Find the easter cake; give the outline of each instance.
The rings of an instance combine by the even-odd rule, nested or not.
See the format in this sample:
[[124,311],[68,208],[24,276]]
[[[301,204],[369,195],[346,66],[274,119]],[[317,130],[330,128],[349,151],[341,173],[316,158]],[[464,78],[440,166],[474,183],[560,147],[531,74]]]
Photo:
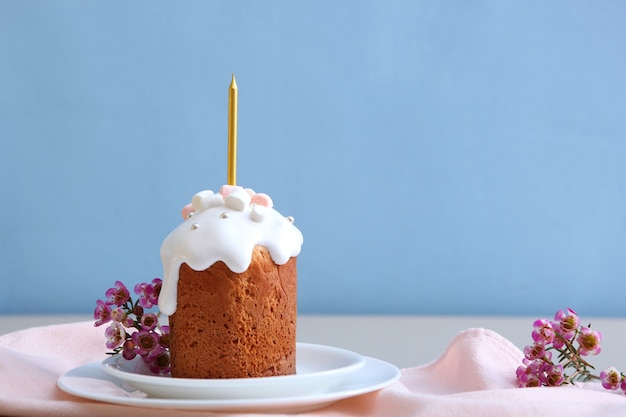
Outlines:
[[296,368],[296,283],[297,276],[296,263],[303,241],[302,233],[294,226],[293,218],[284,216],[274,209],[271,197],[239,186],[225,185],[218,192],[202,191],[194,196],[191,203],[183,209],[184,221],[169,234],[163,242],[161,249],[164,276],[159,302],[160,311],[169,316],[171,371],[173,378],[246,378],[295,374]]

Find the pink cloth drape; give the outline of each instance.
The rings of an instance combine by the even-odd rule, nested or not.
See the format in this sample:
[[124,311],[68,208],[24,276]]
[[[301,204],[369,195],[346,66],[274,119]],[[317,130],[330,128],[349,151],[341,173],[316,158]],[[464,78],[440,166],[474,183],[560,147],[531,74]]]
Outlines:
[[[383,417],[424,416],[433,417],[456,416],[591,416],[613,417],[626,416],[626,395],[603,390],[598,383],[588,383],[556,388],[516,388],[515,371],[523,356],[519,349],[498,334],[485,329],[469,329],[457,334],[439,358],[431,363],[403,370],[399,381],[380,391],[343,400],[325,408],[306,413],[307,416],[379,416]],[[84,322],[28,329],[0,336],[0,416],[78,416],[103,417],[131,415],[137,417],[172,416],[171,410],[115,405],[82,399],[65,393],[57,387],[57,379],[67,371],[87,363],[104,359],[103,328],[94,328],[92,322]],[[176,410],[176,416],[212,416],[221,414],[211,412]],[[234,417],[244,414],[226,414]]]

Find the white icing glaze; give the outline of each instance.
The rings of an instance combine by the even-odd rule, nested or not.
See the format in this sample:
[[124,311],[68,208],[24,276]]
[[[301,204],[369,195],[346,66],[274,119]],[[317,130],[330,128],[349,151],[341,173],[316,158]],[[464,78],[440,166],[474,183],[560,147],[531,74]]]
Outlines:
[[283,216],[273,208],[251,203],[252,196],[249,190],[237,187],[216,194],[211,191],[202,191],[192,198],[193,215],[172,231],[165,239],[161,247],[161,258],[163,266],[163,283],[159,299],[159,309],[163,314],[170,315],[176,311],[179,267],[184,263],[196,271],[201,271],[222,260],[233,272],[240,273],[246,271],[251,262],[253,248],[257,245],[265,246],[276,264],[281,265],[300,253],[303,237],[301,233],[288,218]]

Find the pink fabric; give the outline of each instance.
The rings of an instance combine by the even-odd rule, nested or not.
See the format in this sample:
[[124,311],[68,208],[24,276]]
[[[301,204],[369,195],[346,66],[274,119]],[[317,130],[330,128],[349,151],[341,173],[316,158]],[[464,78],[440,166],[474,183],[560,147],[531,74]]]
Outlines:
[[[483,329],[469,329],[457,335],[439,359],[422,366],[403,370],[401,380],[384,390],[340,401],[326,408],[307,413],[306,416],[380,416],[384,417],[425,416],[431,417],[462,416],[600,416],[605,417],[626,416],[626,396],[605,391],[596,382],[565,387],[517,389],[515,383],[515,370],[522,358],[522,353],[506,339],[491,331]],[[0,336],[0,416],[120,416],[149,417],[171,416],[173,411],[113,405],[81,399],[65,393],[56,387],[58,377],[71,369],[93,361],[104,359],[103,328],[93,328],[92,323],[76,323],[29,329]],[[212,416],[218,413],[176,410],[176,416]]]

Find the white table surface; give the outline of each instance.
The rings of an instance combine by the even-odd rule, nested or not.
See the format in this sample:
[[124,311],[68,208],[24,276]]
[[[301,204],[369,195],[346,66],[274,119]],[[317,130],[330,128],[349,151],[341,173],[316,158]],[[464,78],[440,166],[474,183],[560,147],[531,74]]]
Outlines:
[[[444,350],[457,333],[465,329],[476,327],[486,328],[497,332],[508,339],[521,349],[531,342],[532,323],[539,317],[430,316],[372,316],[368,315],[340,316],[330,315],[326,316],[302,315],[298,317],[298,340],[302,342],[316,343],[345,348],[367,356],[371,356],[390,362],[401,368],[419,366],[435,360]],[[598,330],[603,334],[602,351],[599,356],[590,358],[590,361],[599,371],[611,365],[626,373],[626,319],[587,317],[582,316],[584,325],[591,323],[593,329]],[[0,334],[33,327],[80,321],[93,321],[89,315],[43,316],[5,315],[0,317]]]

